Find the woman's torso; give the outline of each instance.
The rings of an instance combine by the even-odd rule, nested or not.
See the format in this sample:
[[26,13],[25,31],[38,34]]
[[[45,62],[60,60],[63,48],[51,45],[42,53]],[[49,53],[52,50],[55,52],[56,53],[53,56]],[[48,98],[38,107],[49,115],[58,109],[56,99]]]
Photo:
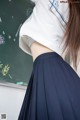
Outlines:
[[[36,58],[36,57],[45,52],[52,52],[54,51],[60,54],[60,55],[62,54],[62,50],[63,44],[61,44],[62,42],[62,40],[64,33],[66,25],[64,22],[65,20],[61,19],[63,18],[67,19],[67,13],[68,13],[67,9],[68,7],[66,3],[66,6],[62,4],[59,3],[59,1],[55,0],[55,2],[47,0],[38,0],[37,4],[36,5],[33,10],[33,13],[31,15],[28,20],[26,20],[21,28],[20,33],[19,45],[22,49],[23,50],[29,54],[31,55],[32,52],[33,62]],[[29,42],[30,39],[29,38],[33,39],[35,42]],[[52,2],[55,5],[53,6],[52,7]],[[25,38],[25,41],[22,40]],[[58,2],[57,4],[55,3]],[[25,37],[22,36],[27,36]],[[30,45],[30,50],[29,48]],[[58,13],[57,11],[58,9]],[[32,45],[30,44],[32,43]]]
[[35,42],[32,43],[30,47],[32,54],[33,62],[36,58],[36,57],[43,53],[48,52],[53,52],[53,50],[49,49],[49,48],[44,46],[41,44],[39,44],[39,43],[35,41]]
[[[58,21],[57,21],[57,24],[55,23],[55,20],[54,17],[56,18],[56,16],[54,15],[54,13],[52,14],[50,12],[49,8],[48,8],[49,1],[48,0],[46,0],[46,3],[43,2],[42,4],[42,0],[39,0],[38,5],[41,2],[41,4],[40,4],[42,8],[44,8],[42,14],[45,16],[45,14],[46,14],[47,18],[49,18],[50,16],[49,15],[54,16],[54,17],[50,18],[50,20],[47,22],[45,21],[44,17],[42,17],[43,19],[39,18],[41,21],[40,22],[43,22],[39,24],[43,24],[45,29],[45,23],[47,26],[48,24],[54,27],[54,29],[52,33],[54,33],[54,35],[53,35],[53,41],[52,44],[54,44],[54,46],[56,45],[57,48],[57,45],[56,44],[59,44],[59,43],[56,43],[54,41],[55,40],[55,36],[59,36],[59,38],[56,39],[61,39],[61,37],[62,37],[64,32],[63,32],[64,30],[62,31],[62,25],[58,23]],[[52,49],[44,45],[39,43],[40,42],[34,41],[31,45],[30,48],[31,49],[32,57],[33,57],[33,62],[36,59],[37,56],[39,56],[41,54],[46,52],[52,52],[57,50],[55,50],[55,46],[54,49]],[[68,5],[66,4],[66,6],[65,5],[64,6],[63,5],[61,6],[61,4],[60,3],[58,3],[60,6],[59,7],[61,7],[60,10],[62,12],[61,10],[62,10],[62,8],[64,8],[64,6],[65,6],[65,9],[63,10],[63,14],[64,14],[65,19],[67,19],[67,17],[66,16],[68,15],[68,9],[67,8],[68,8]],[[41,12],[41,10],[39,10],[39,8],[37,10],[38,10],[38,14],[39,14],[39,11]],[[57,7],[56,4],[54,3],[55,7]],[[57,12],[53,10],[53,6],[52,9],[54,12]],[[63,56],[62,56],[64,58],[65,55],[63,54]],[[57,16],[60,19],[60,16]],[[64,14],[65,12],[66,11],[66,14]],[[57,0],[54,1],[57,2]],[[46,14],[46,12],[49,12]],[[62,33],[59,32],[62,31]],[[55,13],[57,15],[57,13]],[[60,31],[58,31],[60,29]],[[49,41],[51,41],[50,39]],[[61,21],[63,22],[62,20]],[[57,8],[57,9],[59,9]],[[49,23],[49,22],[51,22]],[[59,25],[61,25],[59,26]],[[59,28],[59,27],[61,27]],[[48,29],[48,30],[50,30]],[[54,30],[56,30],[54,31]],[[46,41],[47,42],[47,40]],[[33,0],[34,1],[34,0]],[[59,2],[59,1],[58,1]],[[43,7],[42,6],[43,6]],[[66,10],[67,10],[67,11]],[[44,14],[43,14],[44,13]],[[38,18],[37,18],[38,19]],[[53,18],[53,19],[52,18]],[[46,19],[47,20],[47,19]],[[36,21],[37,22],[37,21]],[[51,24],[52,24],[52,25]],[[65,25],[64,25],[65,26]],[[45,33],[46,34],[46,33]],[[61,35],[61,36],[60,36]],[[60,50],[59,50],[60,51]]]

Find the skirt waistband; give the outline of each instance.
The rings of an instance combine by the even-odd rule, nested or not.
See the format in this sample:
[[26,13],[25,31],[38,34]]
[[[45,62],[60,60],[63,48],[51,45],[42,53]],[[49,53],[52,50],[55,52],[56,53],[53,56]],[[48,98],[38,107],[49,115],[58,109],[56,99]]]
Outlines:
[[34,67],[36,63],[40,61],[39,60],[53,56],[51,57],[55,57],[63,60],[63,59],[58,53],[54,52],[45,52],[47,53],[43,53],[36,57],[33,63],[33,65]]

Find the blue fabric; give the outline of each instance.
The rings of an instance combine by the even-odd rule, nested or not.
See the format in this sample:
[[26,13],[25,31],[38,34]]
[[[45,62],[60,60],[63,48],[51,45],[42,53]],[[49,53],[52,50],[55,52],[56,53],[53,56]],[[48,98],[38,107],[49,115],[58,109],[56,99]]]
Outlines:
[[63,59],[60,55],[55,52],[48,52],[40,55],[36,58],[33,64],[33,69],[31,74],[30,79],[25,95],[23,103],[21,109],[18,119],[19,120],[80,120],[80,79],[78,75],[77,74],[67,62],[63,60]]

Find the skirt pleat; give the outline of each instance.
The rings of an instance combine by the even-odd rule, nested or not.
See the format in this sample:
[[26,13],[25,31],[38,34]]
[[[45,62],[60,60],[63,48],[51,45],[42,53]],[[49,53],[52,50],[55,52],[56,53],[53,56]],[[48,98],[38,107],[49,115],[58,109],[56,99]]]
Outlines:
[[54,52],[46,52],[48,53],[44,53],[38,56],[33,63],[33,67],[29,82],[27,87],[23,102],[21,108],[18,118],[18,120],[80,120],[80,78],[70,65],[65,61],[64,60],[58,53]]

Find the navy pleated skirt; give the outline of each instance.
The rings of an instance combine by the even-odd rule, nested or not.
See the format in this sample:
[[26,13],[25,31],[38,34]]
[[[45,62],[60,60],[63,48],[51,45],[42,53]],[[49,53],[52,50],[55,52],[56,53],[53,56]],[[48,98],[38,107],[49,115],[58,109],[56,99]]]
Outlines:
[[40,54],[35,60],[33,63],[33,67],[32,71],[28,85],[23,102],[18,118],[18,120],[80,120],[80,78],[70,65],[65,61],[64,60],[58,53],[54,52],[48,52],[46,53]]

